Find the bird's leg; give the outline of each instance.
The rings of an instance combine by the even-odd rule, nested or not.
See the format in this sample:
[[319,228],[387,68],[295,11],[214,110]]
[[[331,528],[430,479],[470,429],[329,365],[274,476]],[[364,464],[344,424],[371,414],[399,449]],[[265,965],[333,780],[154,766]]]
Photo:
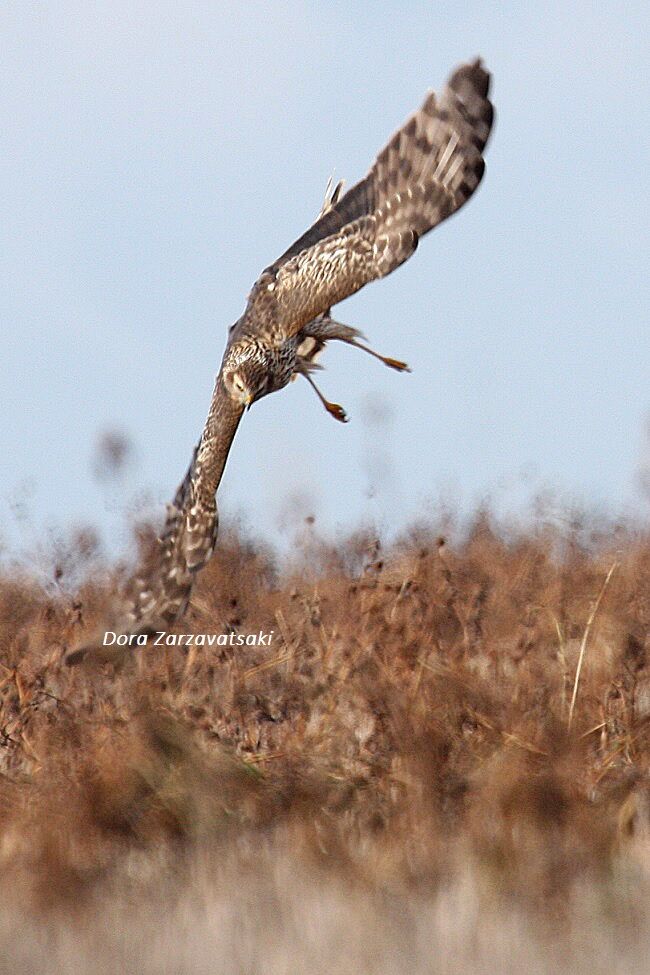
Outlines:
[[411,372],[411,370],[407,363],[381,354],[377,352],[368,346],[354,339],[341,339],[351,345],[369,354],[378,359],[387,366],[398,371]]
[[312,378],[311,373],[316,370],[322,368],[317,364],[299,357],[296,363],[295,372],[304,376],[314,390],[326,410],[337,420],[344,423],[348,421],[347,415],[344,409],[338,404],[329,402],[322,393]]
[[381,361],[386,365],[398,371],[411,371],[408,365],[403,361],[382,355],[359,340],[366,338],[360,331],[350,326],[345,325],[333,319],[328,315],[324,315],[310,323],[303,330],[303,334],[325,341],[330,340],[340,340],[370,354]]
[[331,415],[337,420],[344,423],[348,422],[348,418],[344,409],[338,404],[330,402],[326,399],[312,378],[308,373],[302,373],[314,390],[327,411]]

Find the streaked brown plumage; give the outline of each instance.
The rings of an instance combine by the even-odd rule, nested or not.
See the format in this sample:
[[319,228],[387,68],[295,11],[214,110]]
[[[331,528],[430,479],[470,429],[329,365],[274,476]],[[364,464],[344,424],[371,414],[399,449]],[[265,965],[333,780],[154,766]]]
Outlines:
[[[329,340],[340,340],[379,355],[360,342],[361,333],[330,318],[330,308],[371,281],[386,276],[412,255],[421,237],[460,208],[477,188],[485,169],[482,154],[492,127],[493,109],[488,97],[489,76],[479,60],[456,69],[439,99],[430,92],[420,109],[395,133],[364,179],[343,194],[340,183],[328,197],[315,224],[261,274],[250,293],[244,313],[231,329],[205,427],[189,469],[170,507],[154,570],[133,580],[123,618],[123,627],[131,632],[155,629],[175,621],[185,609],[197,571],[206,563],[215,548],[218,520],[215,498],[232,441],[244,410],[261,397],[284,387],[295,375],[305,375],[336,419],[346,419],[342,408],[326,401],[313,382],[314,358]],[[407,369],[401,361],[377,356],[394,369]],[[84,657],[84,648],[66,658],[72,663]]]

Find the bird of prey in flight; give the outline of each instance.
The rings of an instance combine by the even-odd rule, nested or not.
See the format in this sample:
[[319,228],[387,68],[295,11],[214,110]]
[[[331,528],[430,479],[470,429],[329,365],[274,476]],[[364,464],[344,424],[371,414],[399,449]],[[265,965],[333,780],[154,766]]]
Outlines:
[[[295,377],[302,374],[312,385],[328,411],[338,420],[346,420],[343,408],[326,400],[314,382],[315,357],[329,341],[338,340],[374,355],[396,370],[408,369],[405,363],[380,355],[363,343],[360,332],[331,318],[330,308],[372,281],[390,274],[413,254],[421,237],[461,208],[478,187],[484,171],[483,151],[491,130],[494,110],[488,97],[490,78],[480,59],[456,68],[439,98],[431,91],[418,111],[390,138],[365,177],[343,194],[340,182],[327,196],[317,221],[262,273],[251,290],[244,313],[230,330],[205,426],[186,475],[171,505],[153,567],[134,579],[127,594],[121,623],[131,633],[150,631],[174,622],[185,610],[196,573],[210,558],[216,542],[218,519],[215,497],[235,433],[245,410],[262,397],[287,385]],[[74,664],[86,654],[85,647],[68,655],[67,661]]]

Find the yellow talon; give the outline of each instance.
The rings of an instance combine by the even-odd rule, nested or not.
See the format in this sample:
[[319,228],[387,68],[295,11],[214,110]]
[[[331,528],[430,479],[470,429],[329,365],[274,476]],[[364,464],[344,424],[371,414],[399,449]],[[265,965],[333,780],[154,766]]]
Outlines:
[[344,423],[348,422],[348,418],[346,413],[344,409],[338,404],[332,403],[326,403],[326,408],[329,413],[337,420]]
[[394,359],[390,357],[381,357],[383,362],[388,366],[398,371],[402,371],[411,372],[411,370],[407,363],[399,360]]

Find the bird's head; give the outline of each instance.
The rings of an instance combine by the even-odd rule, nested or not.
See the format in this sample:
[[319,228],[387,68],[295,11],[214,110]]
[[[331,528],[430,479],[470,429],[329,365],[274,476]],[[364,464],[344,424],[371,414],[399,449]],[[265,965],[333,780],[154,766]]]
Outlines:
[[255,343],[237,343],[228,350],[222,368],[223,383],[231,399],[239,405],[248,408],[258,399],[270,391],[269,384],[269,369],[262,350]]

